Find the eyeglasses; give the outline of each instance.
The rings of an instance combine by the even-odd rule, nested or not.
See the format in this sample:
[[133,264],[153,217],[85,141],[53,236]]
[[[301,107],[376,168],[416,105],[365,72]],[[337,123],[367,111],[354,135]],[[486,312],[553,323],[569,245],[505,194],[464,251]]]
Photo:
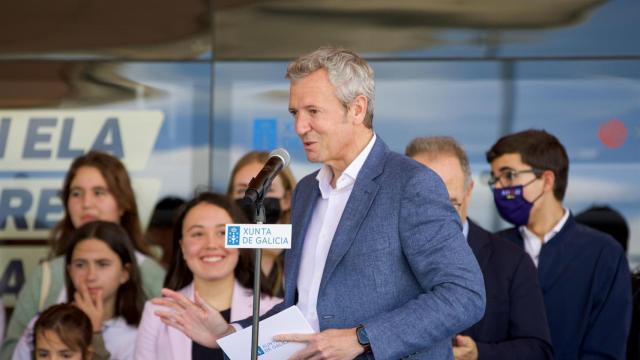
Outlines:
[[494,188],[498,182],[504,187],[512,186],[513,183],[517,178],[520,174],[533,173],[538,179],[545,170],[535,169],[518,170],[512,169],[508,169],[502,170],[496,177],[490,172],[483,174],[488,178],[487,182],[490,187]]

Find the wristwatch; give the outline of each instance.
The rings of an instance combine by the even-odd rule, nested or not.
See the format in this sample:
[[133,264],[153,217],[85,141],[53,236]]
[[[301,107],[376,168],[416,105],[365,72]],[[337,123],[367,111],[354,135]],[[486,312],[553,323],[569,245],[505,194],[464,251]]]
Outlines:
[[364,349],[364,353],[371,352],[371,347],[370,343],[369,338],[363,325],[359,325],[356,329],[356,334],[358,342]]

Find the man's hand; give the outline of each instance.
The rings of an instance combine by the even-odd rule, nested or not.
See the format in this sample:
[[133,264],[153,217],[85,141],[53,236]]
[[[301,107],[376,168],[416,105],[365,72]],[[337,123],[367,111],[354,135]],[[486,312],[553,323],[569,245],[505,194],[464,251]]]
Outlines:
[[173,311],[156,311],[155,315],[159,316],[164,323],[179,330],[194,341],[202,345],[212,348],[218,348],[217,340],[236,331],[233,326],[229,325],[219,312],[208,304],[195,291],[195,302],[191,301],[181,294],[168,289],[162,289],[163,298],[156,298],[151,301],[155,304],[163,306],[171,309]]
[[478,360],[478,351],[477,346],[474,340],[470,337],[462,335],[456,335],[453,346],[453,352],[455,360]]
[[358,343],[356,333],[356,327],[349,329],[330,329],[314,334],[286,334],[274,336],[274,340],[278,341],[299,342],[303,342],[307,343],[307,347],[293,355],[290,360],[314,359],[315,360],[350,360],[361,354],[364,350],[362,346]]

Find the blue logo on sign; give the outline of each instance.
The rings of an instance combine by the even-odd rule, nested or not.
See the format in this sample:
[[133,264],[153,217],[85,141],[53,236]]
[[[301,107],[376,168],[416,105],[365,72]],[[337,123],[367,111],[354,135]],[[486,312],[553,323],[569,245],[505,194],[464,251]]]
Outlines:
[[240,227],[238,226],[230,226],[228,227],[227,240],[227,245],[232,246],[240,245]]
[[264,355],[265,353],[263,349],[259,346],[257,348],[257,356]]

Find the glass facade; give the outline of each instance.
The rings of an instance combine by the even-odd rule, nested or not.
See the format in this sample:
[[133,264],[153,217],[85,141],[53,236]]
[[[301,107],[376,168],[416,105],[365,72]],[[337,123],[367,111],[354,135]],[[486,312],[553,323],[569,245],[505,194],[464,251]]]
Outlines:
[[209,188],[225,192],[231,167],[247,150],[285,147],[292,155],[292,169],[298,179],[319,167],[307,162],[287,110],[288,85],[284,75],[289,59],[327,44],[349,47],[368,57],[376,73],[375,130],[394,150],[401,152],[414,136],[453,135],[469,153],[475,184],[469,216],[492,231],[507,226],[497,217],[490,191],[479,174],[488,169],[484,153],[500,135],[529,128],[544,129],[556,135],[569,151],[571,163],[566,204],[575,214],[594,204],[608,204],[622,213],[630,225],[629,258],[632,267],[640,264],[640,195],[636,190],[640,168],[640,40],[634,36],[640,3],[627,0],[538,1],[533,3],[493,0],[481,4],[444,1],[335,0],[237,1],[142,1],[135,4],[119,0],[101,4],[55,3],[34,8],[26,2],[0,5],[0,19],[7,30],[0,33],[0,297],[11,306],[23,281],[46,251],[47,229],[61,217],[62,209],[57,193],[72,158],[92,148],[110,150],[122,158],[133,177],[142,218],[146,223],[156,202],[166,196],[189,197],[195,189]]

